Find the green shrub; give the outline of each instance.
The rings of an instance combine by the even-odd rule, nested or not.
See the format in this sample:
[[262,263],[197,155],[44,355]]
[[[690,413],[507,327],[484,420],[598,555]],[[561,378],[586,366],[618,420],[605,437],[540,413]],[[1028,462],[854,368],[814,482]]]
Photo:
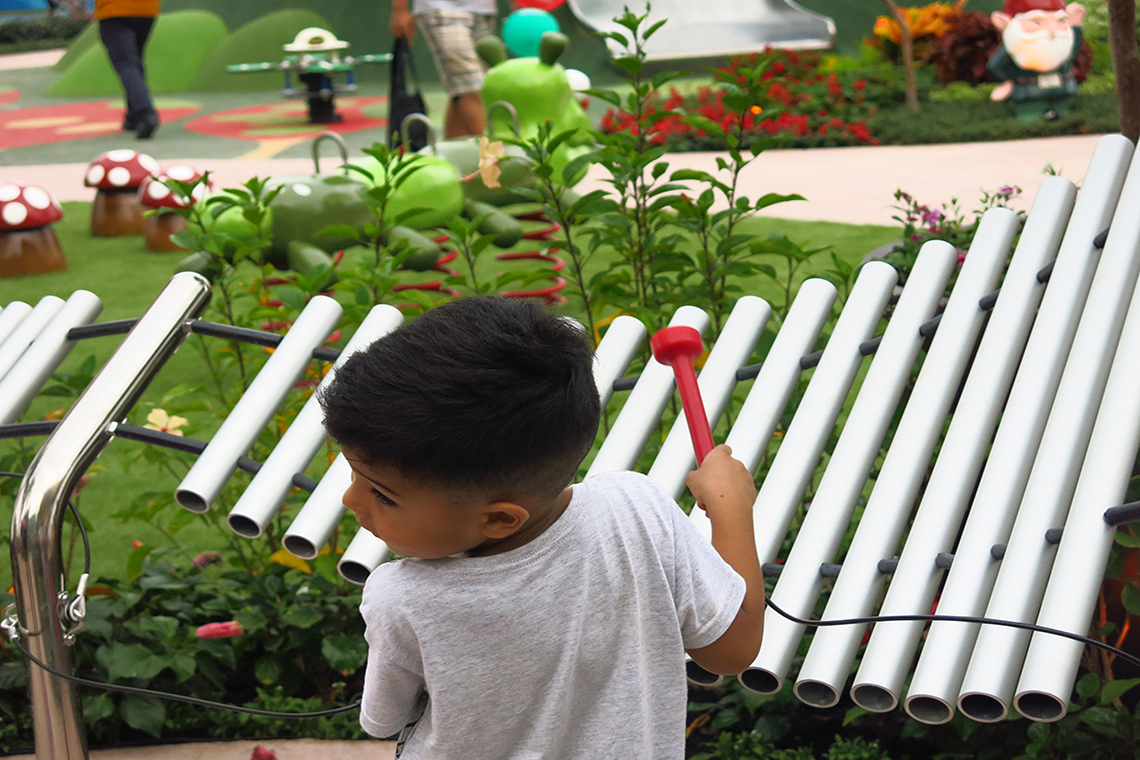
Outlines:
[[[176,550],[152,550],[146,546],[135,549],[140,574],[131,582],[102,578],[90,585],[87,618],[73,652],[76,671],[88,678],[269,710],[308,711],[325,709],[348,702],[359,692],[367,650],[358,611],[360,590],[335,576],[335,554],[319,557],[311,574],[269,562],[255,575],[244,571],[172,564]],[[204,721],[202,708],[150,698],[84,689],[83,711],[92,743],[106,744],[144,738],[231,738],[254,735],[294,735],[361,738],[355,711],[329,718],[288,721],[211,710]],[[32,740],[31,717],[27,706],[25,665],[12,645],[0,647],[0,751]],[[245,631],[235,638],[201,639],[194,632],[204,623],[237,620]],[[0,593],[0,608],[13,601],[8,593]]]
[[[191,87],[201,62],[227,36],[227,27],[221,17],[209,12],[194,10],[159,15],[146,49],[145,60],[148,81],[152,93],[158,94],[188,91]],[[82,96],[115,95],[122,92],[121,84],[111,65],[105,49],[101,44],[88,44],[88,46],[47,90],[46,94],[54,96]]]
[[42,41],[64,42],[76,38],[90,22],[86,17],[51,16],[26,20],[18,18],[0,23],[0,45]]

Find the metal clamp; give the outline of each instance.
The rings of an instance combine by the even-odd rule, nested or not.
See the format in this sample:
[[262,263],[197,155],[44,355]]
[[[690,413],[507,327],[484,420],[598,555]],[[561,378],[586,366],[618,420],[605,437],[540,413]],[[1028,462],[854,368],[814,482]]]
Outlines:
[[83,573],[80,577],[75,598],[70,598],[66,590],[60,592],[60,619],[70,625],[63,633],[64,643],[70,646],[75,644],[77,632],[85,626],[86,606],[86,593],[89,577],[88,573]]
[[5,611],[5,615],[2,621],[0,621],[0,630],[2,630],[7,634],[9,641],[14,643],[20,638],[21,634],[25,634],[28,632],[20,625],[15,603],[7,605]]

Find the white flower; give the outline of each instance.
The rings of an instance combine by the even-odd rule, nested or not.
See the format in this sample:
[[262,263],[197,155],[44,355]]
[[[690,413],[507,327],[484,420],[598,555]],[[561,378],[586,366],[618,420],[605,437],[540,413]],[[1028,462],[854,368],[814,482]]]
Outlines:
[[500,188],[499,178],[501,171],[497,165],[498,160],[504,156],[503,141],[489,142],[488,137],[482,136],[479,140],[480,152],[479,165],[478,169],[484,183],[489,188]]
[[154,408],[147,417],[148,424],[144,426],[145,428],[180,436],[184,434],[178,429],[188,423],[188,419],[177,416],[170,416],[165,410],[158,408]]

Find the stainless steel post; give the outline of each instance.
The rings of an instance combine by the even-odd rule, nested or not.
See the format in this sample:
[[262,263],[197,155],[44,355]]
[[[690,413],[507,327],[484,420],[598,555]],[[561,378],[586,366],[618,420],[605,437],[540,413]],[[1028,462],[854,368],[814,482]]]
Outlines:
[[[66,501],[79,477],[113,437],[113,425],[128,412],[166,359],[173,354],[188,332],[186,322],[197,316],[209,301],[210,285],[203,277],[192,273],[180,273],[173,278],[49,437],[29,467],[16,497],[11,532],[11,559],[21,640],[32,654],[54,668],[65,672],[72,671],[64,627],[72,624],[64,611],[68,596],[63,584],[59,537]],[[29,683],[38,760],[79,760],[88,756],[77,692],[72,684],[31,665]]]

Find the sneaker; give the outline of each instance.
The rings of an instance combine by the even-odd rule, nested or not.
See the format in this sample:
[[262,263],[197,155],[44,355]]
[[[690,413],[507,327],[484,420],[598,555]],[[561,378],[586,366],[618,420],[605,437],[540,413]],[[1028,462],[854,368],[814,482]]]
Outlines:
[[150,139],[158,128],[160,122],[156,114],[151,116],[142,118],[136,125],[135,130],[137,134],[137,139]]

